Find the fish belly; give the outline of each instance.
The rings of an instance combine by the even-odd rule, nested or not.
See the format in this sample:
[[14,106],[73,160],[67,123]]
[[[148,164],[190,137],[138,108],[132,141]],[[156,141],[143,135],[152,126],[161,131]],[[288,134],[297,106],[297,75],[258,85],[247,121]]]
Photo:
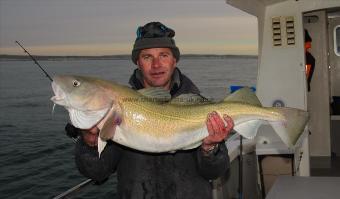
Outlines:
[[208,134],[207,128],[203,127],[192,131],[174,133],[172,136],[160,137],[153,136],[149,134],[138,132],[131,130],[127,130],[121,127],[117,127],[113,140],[114,141],[125,146],[135,149],[147,152],[159,153],[164,152],[171,152],[179,150],[185,150],[195,148],[201,145],[202,141]]

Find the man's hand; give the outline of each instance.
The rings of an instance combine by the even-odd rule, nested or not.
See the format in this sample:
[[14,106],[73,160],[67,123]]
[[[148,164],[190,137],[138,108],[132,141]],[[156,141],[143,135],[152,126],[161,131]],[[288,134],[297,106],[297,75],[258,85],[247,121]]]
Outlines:
[[[217,144],[225,139],[231,131],[233,129],[234,125],[232,118],[226,115],[223,115],[223,119],[219,116],[217,112],[213,112],[209,114],[208,113],[208,118],[206,123],[209,134],[209,136],[204,139],[202,144],[201,146],[204,152],[208,152],[214,149],[214,148]],[[225,121],[227,125],[224,124],[224,120]]]
[[96,147],[98,145],[98,141],[99,131],[98,127],[95,126],[90,129],[82,130],[81,131],[82,137],[84,142],[88,145],[92,147]]

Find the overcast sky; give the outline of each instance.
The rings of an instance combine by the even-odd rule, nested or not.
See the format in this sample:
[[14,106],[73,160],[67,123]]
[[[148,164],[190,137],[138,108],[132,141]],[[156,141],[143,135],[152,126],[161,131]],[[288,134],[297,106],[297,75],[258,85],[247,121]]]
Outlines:
[[175,41],[183,54],[191,53],[210,54],[257,54],[257,19],[226,4],[224,0],[0,0],[0,54],[24,54],[13,41],[19,40],[32,54],[47,55],[97,55],[130,54],[135,37],[136,28],[151,21],[159,21],[176,31]]

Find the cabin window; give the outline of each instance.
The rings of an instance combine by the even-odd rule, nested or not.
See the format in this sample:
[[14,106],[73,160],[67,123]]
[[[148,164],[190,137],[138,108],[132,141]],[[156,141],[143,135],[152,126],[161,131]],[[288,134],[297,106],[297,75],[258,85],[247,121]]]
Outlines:
[[335,27],[334,30],[334,50],[336,55],[339,56],[340,56],[340,25],[339,25]]

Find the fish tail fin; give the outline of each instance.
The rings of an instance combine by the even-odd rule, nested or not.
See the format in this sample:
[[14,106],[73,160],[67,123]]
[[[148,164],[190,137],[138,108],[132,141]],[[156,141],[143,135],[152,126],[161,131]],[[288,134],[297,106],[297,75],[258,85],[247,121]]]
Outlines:
[[307,111],[291,108],[285,107],[281,107],[283,108],[274,108],[276,113],[277,112],[284,116],[284,120],[280,121],[273,121],[269,122],[282,140],[288,147],[291,147],[295,145],[300,135],[303,131],[307,123],[309,118],[308,113]]

